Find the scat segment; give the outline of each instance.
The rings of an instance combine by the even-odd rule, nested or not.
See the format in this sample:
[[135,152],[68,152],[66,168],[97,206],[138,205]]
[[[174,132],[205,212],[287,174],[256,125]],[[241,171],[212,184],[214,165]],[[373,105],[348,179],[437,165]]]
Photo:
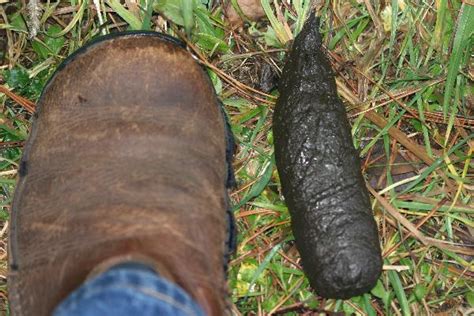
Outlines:
[[275,109],[274,120],[275,153],[284,195],[292,217],[292,226],[297,246],[302,257],[303,267],[311,285],[319,295],[329,298],[347,298],[363,294],[373,287],[380,275],[382,264],[377,230],[371,209],[369,197],[360,169],[359,157],[353,146],[349,125],[343,104],[338,97],[333,73],[326,57],[321,48],[321,38],[318,31],[319,22],[313,14],[295,40],[280,82],[280,95]]

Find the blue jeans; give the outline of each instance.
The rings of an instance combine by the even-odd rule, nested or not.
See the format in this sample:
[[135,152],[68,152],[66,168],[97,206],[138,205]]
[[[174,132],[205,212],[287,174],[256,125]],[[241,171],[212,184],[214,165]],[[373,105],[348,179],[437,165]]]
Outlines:
[[164,315],[187,316],[193,315],[198,316],[204,316],[205,314],[199,305],[182,289],[177,285],[160,276],[149,267],[138,263],[129,263],[119,265],[86,282],[66,298],[54,311],[53,316],[149,316]]

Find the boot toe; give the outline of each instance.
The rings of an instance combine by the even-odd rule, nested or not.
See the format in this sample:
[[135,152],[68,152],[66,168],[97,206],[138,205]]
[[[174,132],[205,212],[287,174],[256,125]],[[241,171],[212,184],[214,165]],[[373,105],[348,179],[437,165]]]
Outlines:
[[[93,267],[110,257],[136,252],[155,258],[161,258],[168,266],[183,260],[182,266],[172,268],[179,274],[189,276],[181,285],[185,288],[209,288],[224,296],[224,274],[222,270],[226,233],[226,202],[225,125],[212,85],[206,74],[189,53],[172,39],[157,33],[131,33],[111,36],[82,48],[59,67],[45,88],[37,106],[37,115],[21,162],[26,168],[19,180],[12,207],[12,228],[10,234],[10,268],[9,285],[11,308],[15,315],[48,315],[59,301],[81,284]],[[189,273],[186,266],[186,255],[197,259],[196,273]],[[195,246],[197,242],[209,249],[209,260],[201,260],[205,251]],[[222,308],[223,300],[217,297],[214,310]],[[205,284],[211,278],[216,285]]]

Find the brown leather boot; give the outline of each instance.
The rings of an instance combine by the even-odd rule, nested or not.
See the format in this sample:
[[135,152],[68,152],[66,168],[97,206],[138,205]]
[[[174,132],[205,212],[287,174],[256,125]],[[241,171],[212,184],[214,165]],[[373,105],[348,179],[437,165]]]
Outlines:
[[227,185],[230,181],[229,162],[230,152],[226,153],[226,123],[209,79],[204,71],[175,39],[156,33],[128,33],[104,38],[78,51],[63,64],[47,85],[39,101],[37,113],[20,167],[20,177],[13,204],[10,238],[10,254],[9,297],[13,315],[50,315],[57,304],[82,283],[93,270],[105,263],[137,258],[150,262],[194,297],[209,315],[222,315],[226,313],[227,288],[224,269],[231,239],[231,216],[227,209]]

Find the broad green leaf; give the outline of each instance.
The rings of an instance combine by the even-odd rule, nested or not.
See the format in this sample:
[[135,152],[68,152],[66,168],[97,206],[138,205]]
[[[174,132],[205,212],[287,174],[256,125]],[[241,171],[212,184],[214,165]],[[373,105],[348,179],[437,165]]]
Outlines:
[[11,17],[10,22],[8,25],[5,25],[5,28],[9,29],[13,31],[27,33],[28,31],[27,27],[23,18],[20,13],[16,13]]
[[474,308],[474,292],[470,292],[466,294],[466,299],[469,304],[472,307],[470,308]]
[[32,46],[34,50],[42,59],[46,59],[50,56],[57,56],[64,45],[66,39],[62,36],[56,36],[63,30],[57,25],[51,25],[48,29],[44,37],[44,41],[40,41],[37,37],[32,43]]
[[417,284],[414,289],[414,294],[416,298],[418,301],[422,301],[423,297],[424,299],[426,295],[427,294],[428,290],[427,286],[422,284]]
[[225,42],[209,34],[203,33],[198,33],[195,35],[197,39],[197,43],[199,47],[207,51],[212,53],[218,51],[216,52],[220,52],[225,53],[229,51],[229,48]]
[[[162,14],[167,18],[176,24],[182,26],[188,25],[189,28],[190,24],[192,17],[188,17],[191,12],[188,11],[192,8],[193,9],[198,7],[198,4],[196,0],[157,0],[153,6],[154,10]],[[193,5],[188,5],[191,1]],[[186,2],[183,7],[183,1]]]

